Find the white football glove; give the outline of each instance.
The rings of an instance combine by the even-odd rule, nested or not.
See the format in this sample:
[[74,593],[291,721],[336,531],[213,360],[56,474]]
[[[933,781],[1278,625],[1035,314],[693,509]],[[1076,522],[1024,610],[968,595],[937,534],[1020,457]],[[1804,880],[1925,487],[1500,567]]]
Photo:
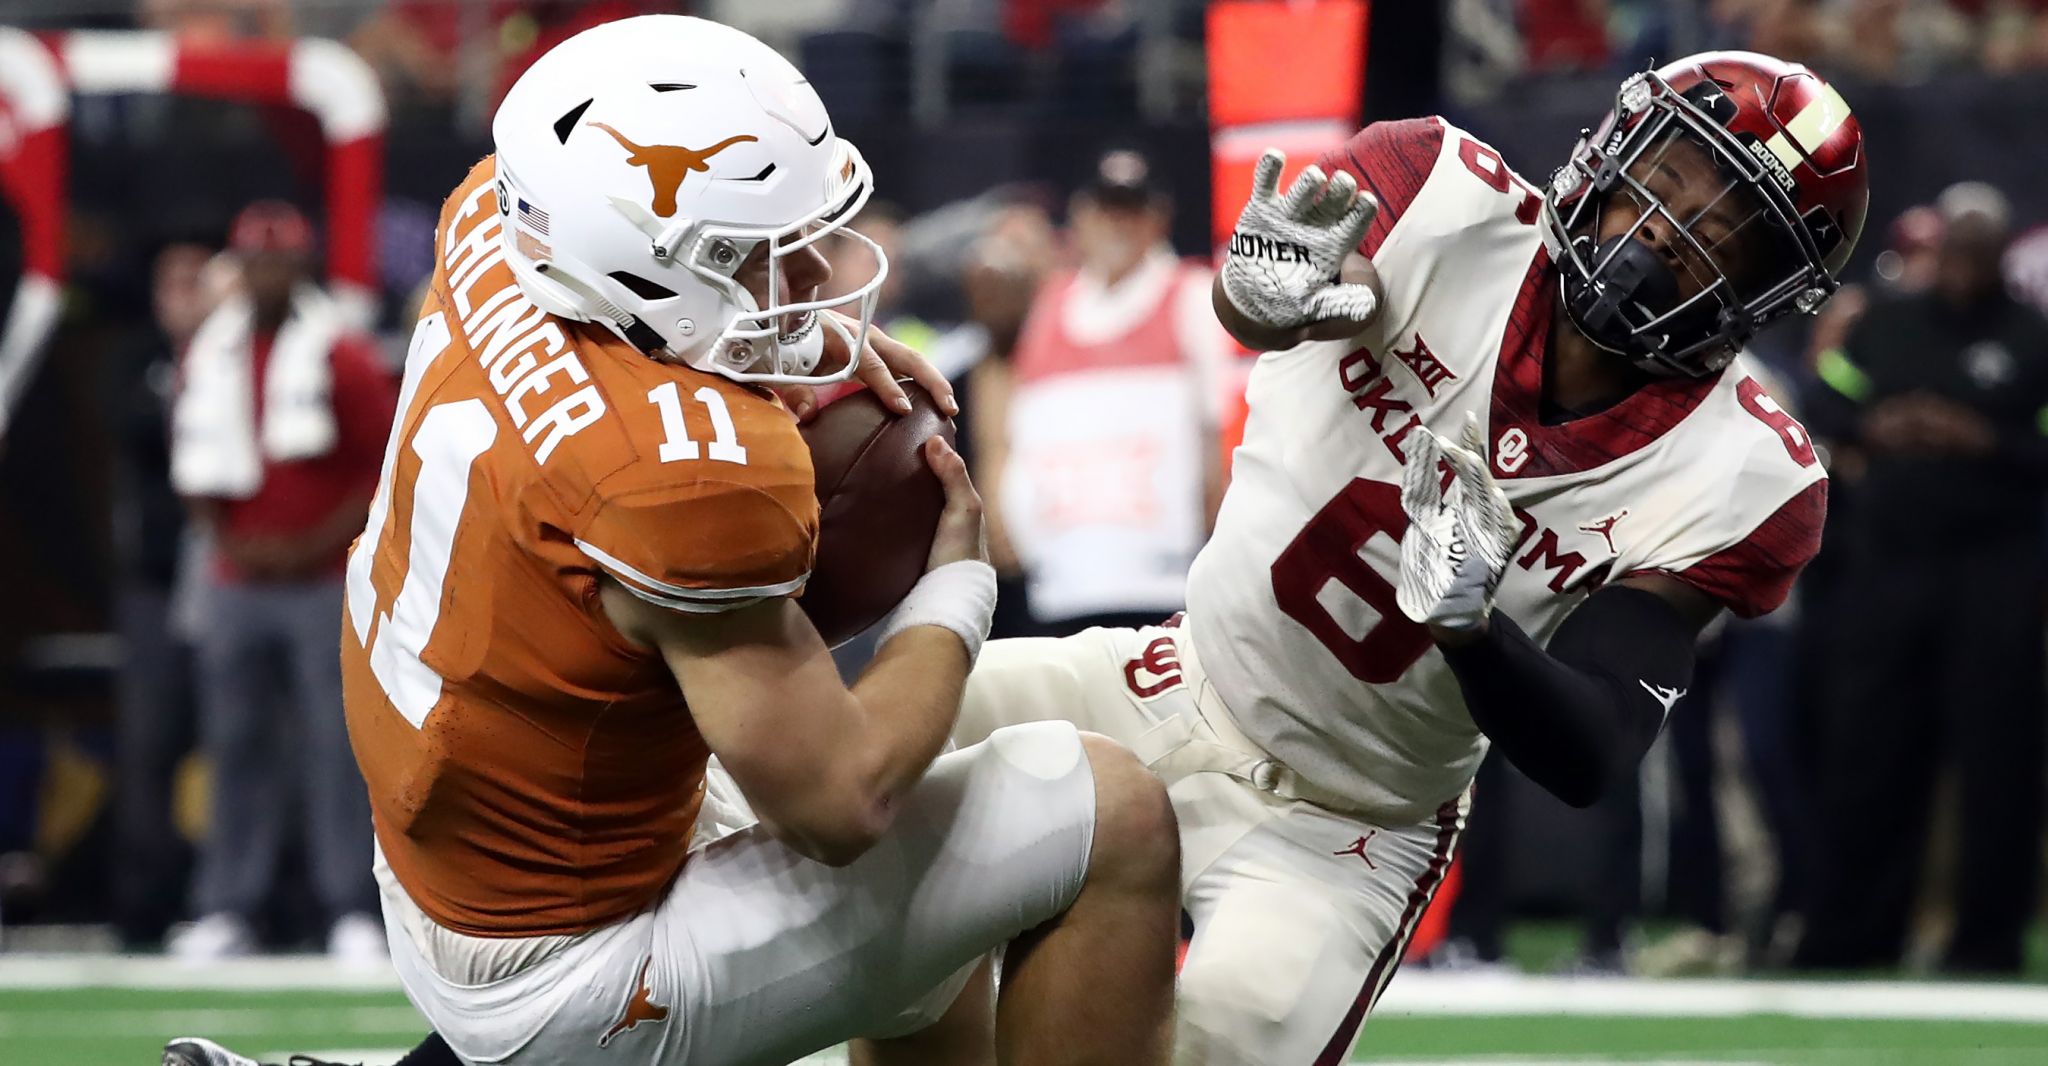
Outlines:
[[[1401,543],[1401,570],[1396,602],[1413,621],[1459,631],[1477,628],[1490,615],[1500,580],[1509,560],[1520,524],[1490,471],[1483,436],[1476,417],[1468,414],[1462,445],[1450,443],[1426,428],[1406,440],[1411,452],[1403,472],[1402,504],[1411,524]],[[1453,477],[1447,489],[1440,490],[1439,462],[1449,465]]]
[[1256,164],[1252,194],[1236,224],[1220,274],[1225,293],[1237,310],[1262,325],[1276,329],[1290,329],[1330,319],[1368,320],[1378,308],[1378,297],[1368,285],[1338,283],[1339,270],[1346,256],[1358,247],[1378,208],[1370,194],[1359,191],[1355,179],[1345,171],[1328,178],[1313,164],[1301,173],[1283,198],[1276,192],[1286,156],[1277,149],[1268,149]]

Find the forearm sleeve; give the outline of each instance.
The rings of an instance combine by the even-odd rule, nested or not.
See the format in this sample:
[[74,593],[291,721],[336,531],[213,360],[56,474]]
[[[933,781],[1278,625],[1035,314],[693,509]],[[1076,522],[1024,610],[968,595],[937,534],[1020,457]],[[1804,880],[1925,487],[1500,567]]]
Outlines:
[[1632,772],[1690,682],[1696,633],[1672,605],[1652,592],[1614,584],[1594,594],[1563,622],[1546,652],[1507,615],[1495,612],[1486,635],[1467,646],[1443,649],[1475,723],[1519,770],[1570,805],[1583,808],[1597,801],[1621,775]]
[[[1996,457],[2025,477],[2038,480],[2048,478],[2048,439],[2039,432],[2022,429],[2002,432],[1997,435],[1994,451]],[[2042,420],[2048,426],[2048,409],[2044,409]]]

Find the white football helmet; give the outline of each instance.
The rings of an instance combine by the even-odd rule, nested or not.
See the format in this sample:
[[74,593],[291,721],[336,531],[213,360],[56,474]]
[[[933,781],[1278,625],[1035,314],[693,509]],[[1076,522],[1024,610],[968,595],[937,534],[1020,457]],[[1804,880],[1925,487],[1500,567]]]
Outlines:
[[[617,20],[575,35],[544,55],[515,82],[493,119],[500,210],[507,258],[524,293],[541,308],[570,319],[602,323],[651,356],[750,382],[824,382],[850,377],[856,360],[821,370],[825,328],[839,332],[852,354],[861,351],[888,265],[881,248],[846,226],[871,195],[872,175],[855,146],[836,137],[823,103],[799,71],[771,48],[737,29],[689,16],[653,15]],[[861,241],[873,254],[876,272],[839,298],[791,302],[779,260],[825,239]],[[743,261],[765,242],[770,279],[765,306],[733,277]],[[841,308],[855,329],[820,311]]]

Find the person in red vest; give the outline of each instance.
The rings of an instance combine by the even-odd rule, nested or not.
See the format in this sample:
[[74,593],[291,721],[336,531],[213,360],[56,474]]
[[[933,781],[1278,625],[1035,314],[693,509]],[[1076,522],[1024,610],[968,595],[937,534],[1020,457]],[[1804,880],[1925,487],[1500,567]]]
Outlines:
[[1133,150],[1107,152],[1071,204],[1070,225],[1080,266],[1054,275],[1041,287],[1015,350],[1008,396],[990,399],[1003,450],[999,477],[988,494],[1026,574],[1031,617],[1048,634],[1072,633],[1093,626],[1149,625],[1180,609],[1188,566],[1206,538],[1222,482],[1216,437],[1223,399],[1222,371],[1237,350],[1210,310],[1208,267],[1176,257],[1167,242],[1172,204],[1149,161]]
[[342,709],[339,649],[345,552],[364,524],[396,405],[396,390],[370,341],[355,334],[309,275],[314,230],[298,209],[268,200],[247,207],[232,225],[229,247],[240,263],[244,291],[226,301],[203,322],[186,351],[172,413],[172,484],[213,540],[202,623],[194,634],[201,739],[214,768],[213,820],[199,860],[193,897],[201,920],[170,939],[171,954],[198,961],[248,953],[256,946],[252,922],[271,897],[293,810],[301,812],[311,880],[330,921],[329,953],[346,962],[382,958],[384,936],[370,866],[370,822],[366,791],[351,755]]

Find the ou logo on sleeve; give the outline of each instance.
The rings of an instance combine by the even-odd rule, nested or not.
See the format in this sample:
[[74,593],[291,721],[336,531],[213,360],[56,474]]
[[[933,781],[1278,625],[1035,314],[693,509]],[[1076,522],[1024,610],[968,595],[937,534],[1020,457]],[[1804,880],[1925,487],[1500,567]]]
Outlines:
[[1509,427],[1498,436],[1494,452],[1494,464],[1501,473],[1513,475],[1525,465],[1529,457],[1529,439],[1525,431],[1519,427]]

